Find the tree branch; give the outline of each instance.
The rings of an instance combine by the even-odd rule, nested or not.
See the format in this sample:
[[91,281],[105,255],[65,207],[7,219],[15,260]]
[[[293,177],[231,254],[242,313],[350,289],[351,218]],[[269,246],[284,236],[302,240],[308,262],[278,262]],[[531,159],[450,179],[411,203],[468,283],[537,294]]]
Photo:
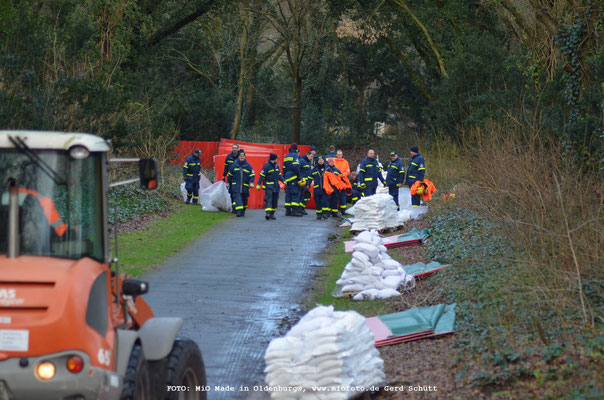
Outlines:
[[199,18],[201,16],[208,12],[216,1],[217,0],[206,0],[198,9],[188,15],[177,21],[170,26],[164,29],[157,32],[153,35],[149,41],[149,46],[154,46],[167,37],[172,35],[177,32],[182,28],[187,25]]

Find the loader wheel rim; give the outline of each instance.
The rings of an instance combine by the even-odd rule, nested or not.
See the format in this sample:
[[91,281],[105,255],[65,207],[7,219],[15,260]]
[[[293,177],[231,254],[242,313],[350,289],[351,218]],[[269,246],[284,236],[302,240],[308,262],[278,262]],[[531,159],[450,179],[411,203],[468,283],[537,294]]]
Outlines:
[[[199,381],[196,373],[193,368],[188,368],[183,372],[180,384],[182,386],[186,386],[190,388],[192,387],[199,386]],[[180,392],[179,400],[194,399],[198,399],[197,394],[193,391],[189,391],[187,392]]]

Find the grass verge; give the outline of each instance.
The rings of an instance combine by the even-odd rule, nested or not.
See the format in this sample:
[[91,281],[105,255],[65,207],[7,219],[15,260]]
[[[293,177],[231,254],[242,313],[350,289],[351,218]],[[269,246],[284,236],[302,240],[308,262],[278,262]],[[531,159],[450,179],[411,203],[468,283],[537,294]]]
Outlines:
[[175,212],[171,213],[168,217],[159,217],[143,230],[120,234],[119,239],[120,265],[120,272],[133,276],[138,276],[144,273],[149,267],[159,264],[169,256],[177,252],[186,245],[206,231],[215,224],[229,217],[229,213],[202,211],[200,206],[188,206],[176,201],[169,201],[170,206],[175,208]]

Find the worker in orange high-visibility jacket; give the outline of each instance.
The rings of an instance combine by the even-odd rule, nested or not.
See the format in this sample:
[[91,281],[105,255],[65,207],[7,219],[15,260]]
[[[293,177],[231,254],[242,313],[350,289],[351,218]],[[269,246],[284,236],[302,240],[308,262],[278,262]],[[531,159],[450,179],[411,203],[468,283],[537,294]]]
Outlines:
[[324,189],[324,176],[326,169],[326,165],[323,156],[318,156],[316,165],[312,173],[313,184],[315,205],[316,207],[316,219],[328,219],[330,211],[329,200],[329,196]]
[[183,167],[183,177],[185,181],[185,188],[187,192],[187,196],[186,203],[198,204],[199,195],[199,183],[201,172],[201,162],[200,158],[202,153],[200,149],[196,149],[189,157],[188,156]]
[[352,187],[348,178],[343,175],[339,169],[335,167],[334,159],[329,157],[328,164],[324,177],[324,188],[326,192],[330,197],[330,208],[332,217],[338,217],[338,203],[340,203],[340,209],[345,212],[347,205],[346,201],[347,195],[347,191],[351,191]]
[[[423,201],[428,201],[432,199],[432,194],[436,192],[435,185],[429,179],[425,179],[422,181],[417,181],[410,187],[410,191],[411,195],[416,195],[420,196]],[[417,192],[420,187],[422,187],[421,194]]]
[[68,226],[62,219],[56,208],[54,201],[49,197],[42,195],[37,191],[20,187],[18,190],[19,201],[22,202],[26,196],[30,196],[37,200],[42,209],[47,222],[51,226],[58,237],[62,237],[67,230]]
[[335,159],[334,160],[335,167],[339,169],[344,176],[348,177],[351,171],[348,161],[344,158],[343,157],[343,151],[339,148],[336,153],[337,155]]

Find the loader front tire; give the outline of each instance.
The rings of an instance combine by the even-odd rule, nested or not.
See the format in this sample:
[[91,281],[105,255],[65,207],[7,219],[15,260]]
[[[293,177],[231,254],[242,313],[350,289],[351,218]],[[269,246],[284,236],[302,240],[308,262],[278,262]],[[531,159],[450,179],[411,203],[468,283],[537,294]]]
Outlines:
[[[163,394],[159,397],[163,400],[206,400],[207,396],[205,389],[206,385],[206,380],[205,369],[201,353],[196,343],[190,339],[180,338],[176,338],[171,351],[165,359],[152,363],[153,372],[156,377],[161,378],[157,380],[163,382],[162,387],[158,392]],[[186,391],[166,391],[167,387],[186,387],[190,389]],[[195,387],[199,387],[203,390],[197,391]]]
[[137,344],[133,347],[127,367],[126,374],[124,378],[124,385],[120,399],[123,400],[145,400],[149,399],[151,394],[150,385],[151,385],[149,367],[145,358],[140,344]]

